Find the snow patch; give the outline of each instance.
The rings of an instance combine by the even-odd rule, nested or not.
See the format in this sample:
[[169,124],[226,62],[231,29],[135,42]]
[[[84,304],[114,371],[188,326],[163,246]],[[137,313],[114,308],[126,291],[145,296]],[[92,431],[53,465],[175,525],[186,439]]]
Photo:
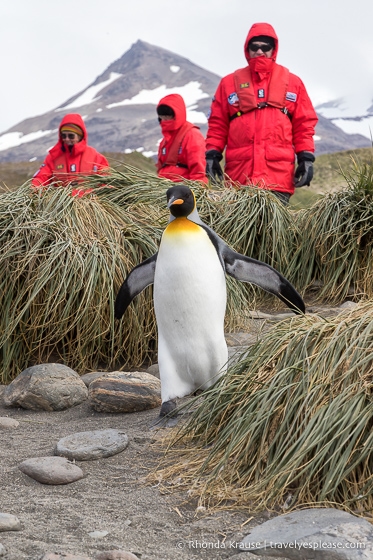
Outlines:
[[171,72],[175,73],[179,72],[180,68],[180,66],[172,65],[170,67]]
[[75,108],[87,105],[101,98],[96,96],[99,92],[117,79],[123,75],[121,74],[112,72],[107,80],[96,85],[90,87],[86,90],[77,98],[68,105],[61,107],[57,108],[54,112],[64,111],[67,109]]
[[22,132],[12,132],[4,134],[0,136],[0,151],[3,151],[13,147],[15,147],[25,143],[31,142],[43,137],[57,132],[57,128],[56,130],[49,130],[43,131],[41,130],[24,135]]
[[108,109],[120,106],[142,104],[151,104],[158,105],[160,99],[165,96],[171,94],[178,94],[182,96],[187,107],[196,104],[198,100],[210,97],[210,95],[202,91],[200,82],[193,81],[183,86],[169,88],[165,85],[162,85],[152,90],[142,90],[136,95],[130,99],[126,99],[120,102],[113,103],[106,106]]
[[373,136],[373,115],[366,118],[359,120],[333,119],[332,120],[333,124],[337,126],[341,129],[348,134],[360,134],[371,140]]

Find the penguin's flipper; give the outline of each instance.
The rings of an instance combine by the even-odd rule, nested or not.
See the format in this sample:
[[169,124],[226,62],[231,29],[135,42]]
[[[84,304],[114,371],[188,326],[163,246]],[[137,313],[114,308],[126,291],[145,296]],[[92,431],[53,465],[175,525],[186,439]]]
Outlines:
[[225,265],[225,269],[227,274],[240,281],[255,284],[266,291],[275,295],[296,313],[305,313],[305,305],[302,298],[289,281],[273,268],[271,266],[264,263],[237,253],[224,244],[222,254]]
[[116,297],[114,309],[115,313],[115,318],[120,319],[134,298],[148,286],[154,282],[154,279],[156,263],[158,253],[155,254],[138,265],[131,271],[122,285]]

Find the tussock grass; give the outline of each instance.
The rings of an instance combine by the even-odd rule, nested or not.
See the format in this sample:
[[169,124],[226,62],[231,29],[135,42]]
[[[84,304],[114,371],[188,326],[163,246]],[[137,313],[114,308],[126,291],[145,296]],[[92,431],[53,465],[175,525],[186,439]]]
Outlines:
[[372,397],[373,303],[369,302],[328,321],[314,314],[281,322],[257,344],[247,351],[247,355],[210,389],[197,399],[191,401],[192,414],[186,423],[173,434],[163,464],[153,476],[168,488],[187,488],[190,496],[199,498],[201,504],[213,507],[248,507],[252,510],[267,508],[281,510],[306,504],[330,505],[361,513],[371,512],[373,508],[373,416]]
[[302,242],[294,257],[294,267],[299,286],[304,290],[316,281],[321,287],[317,295],[320,300],[337,303],[343,301],[352,291],[357,299],[373,298],[373,159],[370,165],[353,160],[354,168],[344,174],[348,186],[345,190],[325,196],[309,209],[302,211],[298,214],[298,225],[303,234]]
[[59,360],[81,372],[98,368],[102,362],[110,368],[122,363],[141,364],[154,350],[155,324],[152,306],[144,302],[151,300],[151,293],[140,295],[119,326],[114,322],[113,303],[120,284],[130,269],[156,251],[162,230],[148,224],[148,209],[141,206],[122,208],[103,198],[86,196],[80,199],[71,197],[67,189],[50,188],[41,195],[31,193],[27,185],[11,193],[0,196],[0,265],[2,272],[0,289],[3,311],[0,320],[0,380],[5,384],[31,363]]

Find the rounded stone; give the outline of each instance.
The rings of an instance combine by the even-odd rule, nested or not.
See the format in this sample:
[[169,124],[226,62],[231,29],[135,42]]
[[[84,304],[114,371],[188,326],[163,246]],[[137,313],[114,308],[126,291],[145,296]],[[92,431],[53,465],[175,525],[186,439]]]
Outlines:
[[0,429],[10,429],[15,428],[19,426],[19,422],[16,420],[12,418],[6,417],[0,417]]
[[121,452],[128,446],[128,437],[124,431],[113,429],[108,429],[104,430],[100,430],[83,432],[79,432],[62,438],[57,444],[55,450],[55,454],[73,460],[85,461],[86,460],[94,460],[111,456]]
[[81,479],[84,475],[82,470],[76,465],[63,457],[39,457],[25,460],[18,467],[22,472],[42,484],[55,485],[67,484]]
[[4,392],[4,404],[7,406],[18,406],[25,409],[55,411],[63,410],[79,404],[88,398],[88,389],[77,373],[70,368],[62,364],[51,363],[32,366],[19,374],[6,388]]
[[1,532],[10,531],[17,531],[21,529],[21,525],[19,520],[15,515],[6,513],[1,513],[0,511],[0,530]]
[[160,380],[153,375],[143,372],[114,372],[91,382],[89,386],[89,401],[94,410],[101,412],[125,413],[134,412],[155,408],[161,405],[161,385]]
[[137,556],[136,556],[130,552],[122,550],[113,550],[109,551],[105,551],[98,554],[96,558],[98,560],[139,560]]

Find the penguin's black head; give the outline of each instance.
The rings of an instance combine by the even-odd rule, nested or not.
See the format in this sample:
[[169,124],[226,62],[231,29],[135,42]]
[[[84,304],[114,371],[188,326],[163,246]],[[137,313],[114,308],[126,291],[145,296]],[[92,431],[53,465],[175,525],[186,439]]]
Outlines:
[[190,188],[182,184],[178,184],[168,189],[166,194],[167,196],[167,204],[169,209],[171,213],[175,218],[182,217],[186,217],[192,213],[195,207],[195,198],[193,193]]

